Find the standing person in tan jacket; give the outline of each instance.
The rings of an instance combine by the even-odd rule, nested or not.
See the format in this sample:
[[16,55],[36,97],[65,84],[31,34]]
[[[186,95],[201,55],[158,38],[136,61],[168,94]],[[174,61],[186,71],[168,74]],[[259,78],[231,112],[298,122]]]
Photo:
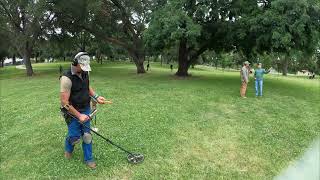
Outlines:
[[247,61],[245,61],[243,66],[240,71],[241,81],[240,95],[242,98],[246,98],[246,93],[247,85],[249,81],[249,67],[250,63]]

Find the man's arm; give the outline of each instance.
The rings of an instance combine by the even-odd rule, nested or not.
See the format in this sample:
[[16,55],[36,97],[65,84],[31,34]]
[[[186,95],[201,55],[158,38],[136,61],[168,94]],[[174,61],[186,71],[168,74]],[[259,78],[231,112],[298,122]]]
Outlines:
[[94,88],[89,87],[89,95],[93,97],[94,97],[95,93],[93,89]]
[[265,70],[264,68],[264,73],[266,74],[270,73],[270,68],[269,70]]
[[76,117],[82,122],[89,120],[89,118],[87,115],[83,114],[82,114],[78,111],[71,105],[69,101],[72,84],[71,80],[67,77],[66,76],[62,76],[60,80],[60,99],[62,108],[64,108],[70,113]]
[[106,99],[102,96],[100,96],[94,92],[96,91],[93,90],[93,88],[89,87],[89,95],[95,99],[99,104],[107,104],[105,103],[109,104],[112,104],[112,101],[106,101]]
[[78,117],[78,119],[81,114],[79,111],[78,111],[71,105],[69,103],[70,92],[60,92],[60,94],[61,106],[67,110],[69,110],[67,111],[76,117]]

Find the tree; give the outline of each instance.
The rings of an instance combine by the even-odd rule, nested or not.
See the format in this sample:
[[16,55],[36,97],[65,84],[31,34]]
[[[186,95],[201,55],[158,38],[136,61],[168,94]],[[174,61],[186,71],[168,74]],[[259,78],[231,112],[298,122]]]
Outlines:
[[183,7],[186,7],[186,1],[170,1],[170,3],[167,3],[154,12],[153,16],[149,27],[145,34],[147,46],[157,49],[162,50],[177,46],[178,48],[178,70],[176,74],[178,76],[188,76],[188,70],[191,64],[189,60],[189,55],[188,47],[195,46],[196,38],[200,36],[201,26],[195,22],[193,20],[187,13]]
[[9,42],[10,42],[7,35],[8,34],[8,30],[7,28],[5,19],[2,17],[4,17],[1,11],[0,12],[0,63],[1,61],[0,67],[3,67],[4,65],[4,58],[10,53],[8,53],[10,46]]
[[9,30],[9,34],[7,34],[10,38],[13,44],[23,57],[26,68],[26,72],[28,76],[33,76],[33,70],[30,59],[32,55],[33,50],[36,45],[36,43],[46,32],[46,28],[51,25],[51,23],[54,19],[55,16],[46,8],[46,0],[40,0],[36,1],[32,0],[0,0],[0,13],[5,19],[7,23],[5,24]]
[[3,67],[4,65],[4,58],[8,56],[9,55],[9,51],[7,42],[10,42],[6,35],[0,31],[0,60],[1,62],[0,67]]
[[254,54],[267,52],[272,53],[273,52],[283,54],[282,63],[282,69],[283,75],[287,75],[289,62],[292,60],[291,55],[299,51],[301,51],[307,54],[312,55],[320,36],[320,12],[319,1],[307,0],[274,0],[268,2],[267,5],[257,3],[252,5],[252,11],[243,15],[238,24],[239,25],[238,36],[239,41],[238,48],[242,48],[246,54]]
[[195,64],[199,56],[207,50],[214,50],[217,52],[228,51],[233,48],[230,42],[231,38],[229,36],[232,24],[232,18],[229,13],[229,9],[231,5],[230,1],[206,1],[184,0],[170,0],[165,3],[154,12],[151,20],[150,25],[145,34],[146,45],[158,49],[164,49],[169,47],[178,46],[178,61],[179,65],[176,74],[178,76],[188,76],[188,70],[191,64]]
[[271,32],[272,47],[274,51],[281,52],[286,55],[283,61],[283,75],[287,75],[288,70],[288,66],[290,59],[290,54],[293,51],[303,51],[310,54],[313,53],[315,47],[319,39],[320,24],[319,22],[320,16],[316,17],[312,15],[314,10],[320,12],[319,10],[312,7],[313,6],[309,1],[305,0],[279,0],[272,4],[272,8],[268,11],[268,15],[272,15],[271,22],[267,22],[274,25]]
[[73,0],[67,1],[59,0],[55,0],[54,5],[55,11],[59,13],[59,19],[65,23],[60,27],[69,29],[71,28],[85,30],[91,33],[96,38],[111,44],[124,48],[132,58],[137,68],[137,73],[146,73],[143,65],[145,58],[145,49],[143,41],[143,33],[149,20],[150,9],[152,6],[153,0],[147,0],[142,1],[134,0],[127,0],[123,1],[115,0],[92,0],[89,4],[87,0]]

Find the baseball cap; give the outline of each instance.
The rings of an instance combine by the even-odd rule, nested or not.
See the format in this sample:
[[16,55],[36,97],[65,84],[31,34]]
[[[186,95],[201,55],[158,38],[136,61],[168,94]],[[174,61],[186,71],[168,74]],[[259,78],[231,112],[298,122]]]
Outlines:
[[244,64],[249,65],[250,65],[250,62],[249,61],[245,61]]
[[75,56],[75,60],[76,58],[80,66],[83,71],[91,71],[90,62],[90,58],[88,54],[89,53],[84,52],[80,52]]

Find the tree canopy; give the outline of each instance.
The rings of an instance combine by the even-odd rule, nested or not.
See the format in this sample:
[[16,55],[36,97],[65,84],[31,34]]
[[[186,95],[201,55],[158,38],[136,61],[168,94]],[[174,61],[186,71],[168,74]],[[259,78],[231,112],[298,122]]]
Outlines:
[[[269,63],[280,58],[278,64],[285,76],[289,68],[294,69],[296,61],[302,66],[317,69],[320,35],[320,2],[316,0],[166,0],[146,0],[142,1],[134,0],[44,0],[33,1],[29,0],[0,0],[0,37],[2,41],[1,53],[3,57],[17,54],[23,58],[27,69],[27,75],[32,75],[33,71],[30,58],[35,58],[39,56],[63,58],[70,57],[78,51],[87,51],[101,60],[102,54],[108,57],[130,57],[136,66],[138,73],[145,73],[144,64],[146,56],[165,57],[171,54],[169,59],[178,62],[177,76],[188,76],[189,67],[198,63],[210,60],[217,65],[226,66],[237,65],[246,60],[253,62],[264,61]],[[10,38],[10,44],[5,48],[4,42],[8,42],[6,38]]]

